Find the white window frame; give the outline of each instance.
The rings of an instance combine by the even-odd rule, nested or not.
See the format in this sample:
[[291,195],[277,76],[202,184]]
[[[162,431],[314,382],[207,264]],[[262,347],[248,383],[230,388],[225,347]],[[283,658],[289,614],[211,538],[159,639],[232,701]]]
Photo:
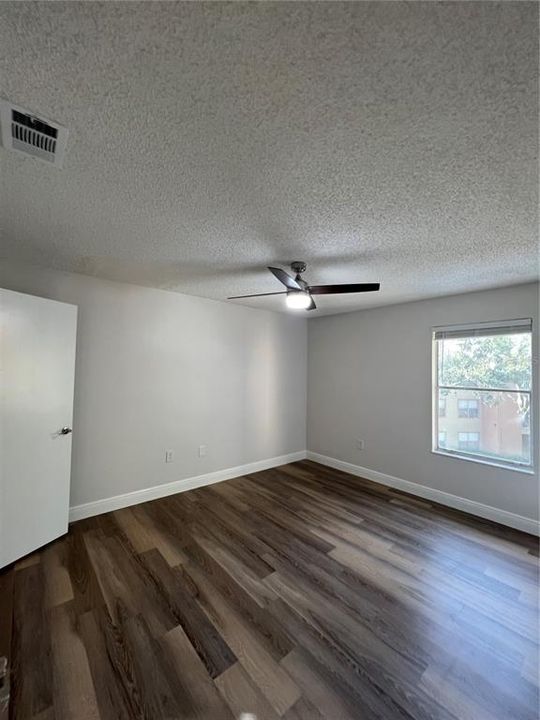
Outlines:
[[[535,416],[536,386],[534,351],[534,335],[533,322],[531,318],[520,318],[511,320],[436,327],[432,327],[432,452],[439,455],[498,467],[520,472],[531,474],[535,473],[535,459],[536,455],[535,434],[536,420]],[[441,386],[438,383],[438,358],[439,342],[437,338],[437,333],[457,331],[470,332],[470,336],[477,334],[484,334],[491,329],[509,328],[521,326],[526,330],[531,332],[532,353],[531,362],[531,386],[529,391],[520,390],[515,392],[528,393],[530,397],[529,406],[530,434],[530,462],[508,461],[501,458],[491,458],[476,451],[456,450],[439,446],[439,389],[460,390],[476,390],[477,388]],[[484,388],[478,388],[487,391],[492,390],[500,391],[500,389]],[[505,392],[513,392],[506,389]]]

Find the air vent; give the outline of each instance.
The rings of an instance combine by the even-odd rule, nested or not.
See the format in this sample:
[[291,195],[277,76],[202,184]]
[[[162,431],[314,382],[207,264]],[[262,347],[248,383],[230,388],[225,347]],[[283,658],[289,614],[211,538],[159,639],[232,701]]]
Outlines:
[[29,111],[0,99],[0,121],[3,147],[7,150],[11,150],[29,155],[58,167],[62,166],[68,134],[68,130],[56,123],[42,117],[38,117]]

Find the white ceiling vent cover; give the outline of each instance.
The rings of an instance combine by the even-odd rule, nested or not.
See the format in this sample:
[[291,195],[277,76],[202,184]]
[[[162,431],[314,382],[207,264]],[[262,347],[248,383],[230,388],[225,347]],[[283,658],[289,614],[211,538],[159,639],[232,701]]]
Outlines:
[[5,149],[23,153],[62,168],[68,134],[68,130],[58,124],[43,117],[39,117],[27,110],[0,98],[0,120],[2,139],[2,144]]

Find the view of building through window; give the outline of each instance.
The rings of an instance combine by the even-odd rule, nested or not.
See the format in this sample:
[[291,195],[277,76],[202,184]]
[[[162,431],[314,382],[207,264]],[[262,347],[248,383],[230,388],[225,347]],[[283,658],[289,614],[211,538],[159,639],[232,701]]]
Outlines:
[[531,327],[529,320],[503,324],[499,327],[478,327],[464,330],[442,329],[434,332],[434,347],[436,365],[435,402],[436,413],[434,432],[435,449],[481,459],[523,466],[531,465],[531,388],[532,366]]
[[477,398],[470,398],[466,399],[458,399],[458,413],[459,417],[471,418],[479,416],[479,403]]

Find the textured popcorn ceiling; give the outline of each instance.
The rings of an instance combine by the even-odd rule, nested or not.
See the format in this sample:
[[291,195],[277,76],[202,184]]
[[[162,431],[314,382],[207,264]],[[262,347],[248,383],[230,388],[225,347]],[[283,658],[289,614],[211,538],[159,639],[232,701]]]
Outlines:
[[[68,150],[63,170],[0,149],[1,257],[219,299],[235,294],[279,290],[278,282],[263,268],[301,258],[308,263],[307,279],[313,283],[381,281],[380,294],[319,298],[320,314],[528,281],[538,277],[537,194],[537,4],[524,2],[400,3],[160,3],[4,2],[0,4],[0,95],[69,127]],[[283,298],[247,301],[253,307],[284,309]]]

